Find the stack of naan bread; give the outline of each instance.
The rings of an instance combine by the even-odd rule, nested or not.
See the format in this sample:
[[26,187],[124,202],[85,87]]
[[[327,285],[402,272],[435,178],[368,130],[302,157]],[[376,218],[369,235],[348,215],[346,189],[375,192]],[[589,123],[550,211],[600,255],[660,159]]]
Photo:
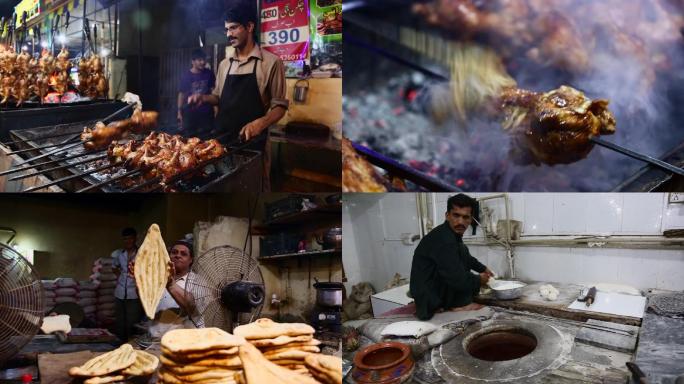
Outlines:
[[[310,377],[314,377],[321,382],[326,384],[341,383],[341,359],[335,357],[321,355],[318,346],[322,343],[313,337],[315,331],[311,326],[301,323],[278,323],[264,317],[252,323],[236,327],[233,331],[235,335],[243,337],[251,344],[258,349],[266,360],[297,373]],[[318,357],[322,357],[326,364],[319,363]],[[335,370],[330,368],[334,366],[336,361],[338,366]],[[246,373],[247,366],[244,361]],[[307,359],[311,362],[306,363]]]
[[180,329],[169,331],[162,337],[161,344],[162,351],[158,382],[162,384],[175,384],[179,383],[208,384],[219,383],[234,384],[342,384],[341,359],[319,354],[318,343],[313,337],[314,329],[305,324],[290,324],[276,323],[268,319],[259,319],[257,322],[235,328],[235,336],[217,328],[189,329]]
[[312,376],[322,383],[329,384],[334,384],[332,383],[341,384],[342,382],[342,362],[340,358],[333,356],[318,354],[310,354],[305,359],[305,364]]
[[235,335],[243,337],[249,342],[260,350],[264,357],[274,363],[308,375],[309,373],[304,364],[305,357],[311,353],[318,353],[320,342],[312,337],[315,331],[311,326],[301,323],[278,323],[266,318],[262,318],[248,324],[236,327],[233,331]]
[[160,358],[162,365],[159,371],[158,383],[164,384],[197,383],[207,384],[214,383],[222,383],[229,384],[236,383],[235,374],[242,369],[242,363],[238,353],[238,347],[246,343],[244,338],[232,335],[217,328],[202,328],[200,329],[178,329],[167,332],[161,339],[162,354]]
[[116,350],[95,357],[79,367],[72,367],[69,371],[70,376],[84,379],[84,384],[103,384],[108,383],[123,382],[134,377],[144,376],[148,376],[154,373],[157,368],[159,361],[157,357],[149,353],[138,350],[134,350],[130,344],[124,344]]

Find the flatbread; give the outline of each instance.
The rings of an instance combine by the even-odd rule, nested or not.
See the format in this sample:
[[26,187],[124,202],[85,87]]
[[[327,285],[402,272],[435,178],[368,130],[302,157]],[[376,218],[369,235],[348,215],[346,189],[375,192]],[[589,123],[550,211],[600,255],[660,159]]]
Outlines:
[[184,375],[173,375],[180,379],[187,382],[191,382],[213,380],[233,380],[234,374],[237,370],[233,370],[222,368],[214,368],[202,372],[192,373]]
[[313,346],[290,347],[284,346],[285,347],[266,350],[261,350],[265,357],[273,356],[288,351],[296,351],[312,353],[320,353],[320,348]]
[[273,363],[282,367],[285,366],[289,366],[293,365],[302,364],[304,361],[304,359],[272,359],[274,360],[269,359],[267,359]]
[[246,384],[276,383],[281,384],[319,384],[317,381],[307,376],[293,372],[286,368],[281,367],[267,360],[259,351],[256,347],[248,343],[240,347],[239,355],[243,363],[245,379]]
[[[238,347],[233,347],[225,349],[219,349],[193,352],[181,353],[178,357],[183,360],[197,360],[210,357],[215,358],[222,358],[234,356],[237,356],[238,351]],[[176,357],[174,353],[163,347],[161,347],[162,353],[172,358]]]
[[178,329],[169,331],[162,337],[161,342],[162,347],[173,354],[175,356],[195,352],[203,352],[208,350],[221,349],[227,349],[241,345],[246,342],[244,338],[232,335],[218,328],[202,328],[198,329]]
[[159,364],[159,360],[156,356],[144,351],[137,350],[135,351],[136,359],[134,364],[123,370],[122,373],[129,376],[146,376],[150,375],[155,372]]
[[158,224],[152,224],[149,228],[142,244],[138,250],[136,257],[134,272],[139,297],[146,314],[148,318],[154,319],[157,307],[165,291],[168,280],[168,265],[170,259],[159,228]]
[[288,343],[283,345],[279,345],[266,347],[262,347],[258,348],[264,353],[272,350],[276,350],[286,348],[290,348],[313,347],[320,346],[321,342],[319,340],[313,339],[305,342],[296,342]]
[[223,366],[201,366],[193,365],[175,366],[165,365],[163,370],[167,371],[175,376],[180,377],[180,376],[192,374],[204,372],[215,369],[219,369],[232,368],[236,370],[241,368],[241,364],[238,366],[229,367]]
[[186,384],[190,383],[195,384],[212,384],[216,383],[227,384],[236,384],[234,377],[234,372],[221,376],[216,375],[215,377],[208,376],[204,379],[196,377],[196,380],[191,380],[186,377],[182,377],[176,376],[172,374],[164,369],[160,369],[158,377],[165,383],[172,384]]
[[88,361],[79,367],[72,367],[69,371],[69,375],[80,377],[88,377],[103,376],[113,372],[122,370],[134,364],[136,356],[132,347],[130,344],[124,344],[117,349],[98,356]]
[[230,357],[221,359],[217,359],[211,358],[184,362],[175,360],[164,355],[160,355],[160,360],[164,366],[175,367],[187,367],[191,366],[208,367],[225,367],[230,368],[237,367],[241,367],[242,365],[241,359],[237,356]]
[[313,336],[309,335],[291,337],[293,336],[279,336],[275,338],[269,339],[249,340],[250,343],[259,348],[265,347],[282,346],[290,343],[297,342],[307,342],[313,340]]
[[121,375],[118,375],[114,376],[104,376],[94,377],[87,379],[82,383],[86,384],[105,384],[110,383],[121,382],[125,381],[125,376]]
[[329,380],[324,380],[325,383],[342,383],[342,361],[340,358],[333,356],[318,354],[310,354],[305,359],[305,363],[313,375],[320,380],[321,375],[327,378]]
[[300,360],[305,360],[303,359],[311,353],[309,352],[303,351],[295,349],[291,349],[289,350],[285,350],[277,352],[273,352],[269,354],[265,353],[263,355],[269,360],[279,360],[283,359]]
[[315,329],[309,325],[304,323],[278,323],[266,318],[261,318],[251,323],[239,326],[234,329],[233,334],[237,336],[241,336],[248,340],[277,338],[279,336],[291,336],[312,335],[315,333]]

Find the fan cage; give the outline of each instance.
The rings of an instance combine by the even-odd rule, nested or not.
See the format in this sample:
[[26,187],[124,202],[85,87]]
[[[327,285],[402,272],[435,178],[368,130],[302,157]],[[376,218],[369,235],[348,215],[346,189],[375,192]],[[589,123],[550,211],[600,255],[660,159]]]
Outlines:
[[248,281],[264,285],[263,276],[256,258],[249,256],[240,249],[232,246],[224,245],[209,249],[194,259],[186,285],[186,293],[191,294],[194,299],[196,307],[196,313],[190,316],[191,320],[198,326],[215,327],[231,332],[235,326],[252,322],[260,317],[263,304],[255,308],[251,312],[240,313],[235,321],[234,314],[224,307],[221,301],[221,292],[224,287],[236,281]]
[[0,242],[0,364],[6,362],[18,353],[37,333],[41,326],[45,309],[44,291],[38,274],[30,263],[14,249]]

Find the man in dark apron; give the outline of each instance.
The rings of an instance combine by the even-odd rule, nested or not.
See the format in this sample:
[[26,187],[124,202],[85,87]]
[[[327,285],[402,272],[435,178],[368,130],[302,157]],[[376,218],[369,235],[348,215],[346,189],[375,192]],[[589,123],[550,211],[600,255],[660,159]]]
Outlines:
[[224,17],[226,33],[231,47],[235,49],[219,65],[216,86],[212,95],[194,95],[188,98],[188,104],[205,103],[218,106],[218,114],[216,118],[216,133],[223,136],[223,142],[233,142],[239,139],[254,142],[249,148],[263,151],[263,169],[264,174],[262,190],[266,191],[270,190],[270,149],[268,145],[267,134],[268,127],[279,121],[284,115],[289,105],[286,95],[286,86],[284,65],[277,56],[261,48],[255,41],[256,9],[251,2],[238,2],[226,12]]

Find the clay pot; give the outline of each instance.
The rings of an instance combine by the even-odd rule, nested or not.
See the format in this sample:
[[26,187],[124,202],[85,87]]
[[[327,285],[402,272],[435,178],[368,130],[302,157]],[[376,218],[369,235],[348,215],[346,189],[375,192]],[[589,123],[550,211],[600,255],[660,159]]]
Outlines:
[[410,347],[404,344],[397,342],[385,342],[370,345],[355,354],[354,361],[354,368],[352,372],[352,377],[355,382],[359,384],[397,384],[407,382],[412,376],[414,368],[414,361],[411,355]]

